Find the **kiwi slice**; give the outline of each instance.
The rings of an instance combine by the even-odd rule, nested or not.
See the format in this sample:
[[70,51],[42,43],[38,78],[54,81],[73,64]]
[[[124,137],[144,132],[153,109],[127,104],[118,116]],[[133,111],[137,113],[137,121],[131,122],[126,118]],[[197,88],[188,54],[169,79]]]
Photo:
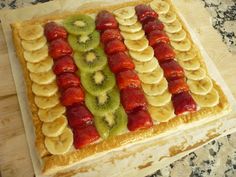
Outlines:
[[98,96],[107,92],[112,89],[115,85],[116,82],[114,74],[112,73],[108,67],[106,67],[102,70],[96,71],[92,73],[81,72],[81,82],[86,91],[90,93],[91,95]]
[[102,48],[101,47],[97,47],[97,48],[91,50],[87,52],[76,52],[74,55],[74,59],[77,66],[81,71],[88,72],[94,72],[102,69],[107,63],[107,58]]
[[112,90],[108,92],[98,96],[94,96],[88,93],[86,94],[85,99],[85,103],[86,105],[92,113],[96,116],[102,116],[108,113],[115,111],[119,106],[120,100],[119,91],[116,89],[112,89]]
[[93,31],[93,32],[87,35],[77,35],[69,34],[68,39],[69,43],[71,46],[75,51],[84,52],[89,51],[95,48],[99,45],[100,41],[100,37],[99,32],[95,31]]
[[77,15],[75,16],[71,16],[64,20],[63,24],[67,31],[72,34],[77,35],[86,35],[92,33],[95,29],[95,21],[90,16],[86,15]]
[[100,135],[103,139],[105,139],[109,136],[112,136],[117,135],[121,133],[126,129],[127,125],[127,115],[124,110],[122,106],[118,106],[120,107],[114,111],[103,116],[95,116],[95,125]]

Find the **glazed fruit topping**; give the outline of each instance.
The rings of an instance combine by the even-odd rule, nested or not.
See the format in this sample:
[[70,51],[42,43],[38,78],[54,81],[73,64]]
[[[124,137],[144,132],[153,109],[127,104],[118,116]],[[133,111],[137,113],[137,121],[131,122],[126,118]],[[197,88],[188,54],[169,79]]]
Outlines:
[[122,37],[119,30],[117,29],[109,29],[107,30],[106,30],[102,33],[101,38],[101,42],[105,44],[110,41],[115,39],[122,40],[124,39]]
[[67,38],[67,34],[68,34],[64,27],[60,26],[54,22],[51,22],[47,23],[44,27],[44,33],[46,37],[49,42],[53,40],[58,39],[60,38],[65,39]]
[[60,99],[61,100],[61,104],[65,106],[70,106],[76,103],[82,103],[80,102],[84,101],[84,93],[81,87],[70,87],[63,91]]
[[162,31],[164,28],[164,26],[162,22],[158,20],[154,19],[156,20],[148,21],[143,27],[143,28],[146,34],[149,34],[151,31],[158,30]]
[[176,116],[177,115],[178,115],[188,112],[195,112],[197,110],[197,106],[195,101],[194,101],[192,97],[189,93],[190,92],[183,92],[175,95],[173,95],[172,100]]
[[161,42],[161,43],[156,44],[154,47],[154,54],[156,58],[157,58],[159,62],[162,62],[167,60],[174,59],[175,57],[175,53],[169,44]]
[[126,112],[131,112],[140,109],[146,109],[147,102],[143,92],[141,88],[128,88],[121,90],[121,102]]
[[135,7],[135,9],[136,13],[138,17],[138,20],[142,23],[146,21],[148,20],[146,19],[154,19],[158,17],[158,14],[152,9],[150,9],[152,8],[148,6],[143,4],[141,4]]
[[111,70],[113,73],[117,73],[123,70],[129,69],[131,70],[135,68],[133,67],[135,67],[133,62],[131,58],[124,52],[119,52],[109,56],[108,59],[109,66]]
[[60,39],[56,39],[52,41],[49,45],[49,54],[53,59],[57,59],[63,56],[70,55],[72,54],[72,49],[66,40],[59,38]]
[[139,79],[138,75],[132,70],[125,70],[127,71],[122,71],[117,74],[116,75],[116,79],[118,86],[120,90],[130,87],[137,88],[135,87],[140,87],[141,85],[141,81]]
[[126,51],[126,47],[123,42],[117,39],[116,39],[114,40],[113,40],[109,42],[105,45],[105,51],[108,55],[113,54],[117,52],[122,52]]
[[64,56],[60,58],[54,62],[53,70],[56,75],[57,75],[67,72],[74,73],[77,69],[77,68],[74,62],[72,57],[70,56]]
[[135,112],[133,112],[128,114],[128,129],[131,131],[135,131],[137,130],[150,128],[153,124],[152,120],[149,113],[145,110],[139,110]]
[[168,60],[168,61],[161,63],[160,64],[164,72],[164,76],[165,76],[167,80],[175,80],[173,79],[183,78],[184,76],[184,72],[182,67],[174,60]]
[[57,82],[57,84],[60,89],[60,90],[64,91],[63,90],[70,87],[74,87],[79,86],[80,82],[80,80],[78,76],[77,76],[73,73],[62,73],[62,74],[58,76],[56,80]]
[[148,35],[148,38],[150,46],[152,46],[152,47],[161,42],[164,43],[168,43],[170,42],[169,38],[165,33],[164,31],[157,30],[153,30],[155,31],[151,31]]
[[86,126],[77,128],[73,130],[74,136],[74,145],[76,149],[82,148],[99,139],[100,136],[99,135],[94,125],[88,125]]
[[100,12],[99,13],[96,18],[96,28],[97,30],[101,30],[104,31],[102,30],[112,29],[116,29],[118,28],[118,24],[115,18],[112,13],[111,13],[107,11],[104,10]]
[[79,104],[74,104],[74,105],[67,107],[66,115],[68,119],[68,124],[69,122],[70,127],[75,128],[79,128],[79,127],[87,125],[92,124],[93,119],[93,115],[91,113],[87,108],[85,105]]
[[183,78],[179,78],[181,79],[172,80],[171,79],[168,83],[169,92],[172,94],[177,94],[183,92],[189,91],[189,88],[187,84]]

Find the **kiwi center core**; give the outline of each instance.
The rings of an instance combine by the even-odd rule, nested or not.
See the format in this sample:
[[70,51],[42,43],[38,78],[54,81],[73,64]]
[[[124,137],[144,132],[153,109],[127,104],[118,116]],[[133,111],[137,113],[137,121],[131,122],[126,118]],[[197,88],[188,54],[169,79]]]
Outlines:
[[89,36],[85,35],[81,35],[79,38],[79,42],[81,43],[85,43],[86,41],[90,39]]
[[105,94],[97,96],[98,104],[102,105],[105,104],[108,98],[107,94]]
[[104,116],[105,120],[108,124],[109,127],[112,127],[115,123],[114,119],[115,121],[115,117],[113,113],[109,113]]
[[84,27],[86,24],[82,21],[78,20],[79,21],[75,21],[73,24],[76,26],[80,27]]
[[90,52],[88,53],[87,53],[86,57],[86,61],[89,62],[93,62],[96,58],[96,56],[94,52]]
[[101,84],[102,83],[104,79],[104,75],[103,74],[101,71],[97,71],[97,73],[96,71],[93,77],[94,80],[96,84]]

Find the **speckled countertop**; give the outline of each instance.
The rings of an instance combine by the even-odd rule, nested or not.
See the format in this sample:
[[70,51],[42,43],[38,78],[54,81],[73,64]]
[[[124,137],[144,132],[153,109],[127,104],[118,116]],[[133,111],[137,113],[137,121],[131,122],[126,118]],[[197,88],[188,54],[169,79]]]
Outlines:
[[[168,166],[157,171],[148,177],[213,177],[236,177],[236,133],[226,136],[216,141],[213,141],[203,147],[188,155]],[[212,24],[215,29],[221,34],[223,40],[226,44],[230,52],[236,53],[236,0],[198,0],[203,2],[204,7],[209,11],[212,16]],[[21,7],[27,5],[40,3],[48,1],[46,0],[0,0],[0,9],[13,8]]]

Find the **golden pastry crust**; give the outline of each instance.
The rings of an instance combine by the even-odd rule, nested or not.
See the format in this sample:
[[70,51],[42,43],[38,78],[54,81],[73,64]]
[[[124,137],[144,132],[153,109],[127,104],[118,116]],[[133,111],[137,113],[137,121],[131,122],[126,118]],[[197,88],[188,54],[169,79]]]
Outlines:
[[[44,145],[44,136],[41,130],[42,123],[37,115],[38,109],[34,102],[34,95],[31,88],[32,82],[29,77],[29,73],[26,66],[26,62],[23,55],[23,50],[20,39],[18,34],[18,30],[21,25],[40,24],[44,24],[49,21],[54,20],[62,19],[69,15],[85,13],[97,13],[99,10],[104,9],[111,11],[119,8],[128,6],[135,5],[142,3],[147,3],[151,0],[137,0],[139,1],[124,3],[119,5],[111,6],[100,7],[93,9],[82,10],[79,12],[68,13],[66,12],[62,14],[56,15],[50,15],[27,21],[20,23],[16,23],[11,25],[13,33],[13,38],[15,46],[18,59],[19,59],[23,69],[27,90],[28,99],[32,114],[33,124],[34,124],[36,137],[35,144],[40,156],[43,160],[43,172],[46,174],[50,174],[62,169],[66,168],[77,163],[86,158],[96,154],[105,152],[132,143],[156,136],[161,136],[165,132],[171,132],[176,131],[175,128],[181,125],[186,125],[186,128],[190,128],[195,125],[196,122],[200,123],[209,122],[218,118],[223,115],[230,111],[230,107],[225,95],[219,86],[213,80],[214,87],[218,92],[220,96],[220,101],[218,105],[214,107],[208,108],[203,108],[196,112],[189,114],[185,115],[177,116],[173,118],[167,122],[163,122],[152,127],[146,130],[141,130],[133,132],[130,132],[103,140],[95,144],[92,144],[83,149],[71,151],[63,155],[50,155]],[[192,39],[186,27],[178,15],[178,18],[183,26],[184,29],[187,33],[189,39]],[[201,59],[200,61],[202,66],[206,69],[205,62]],[[177,10],[173,7],[172,2],[168,0],[172,7],[177,13]],[[200,54],[199,48],[198,53]]]

